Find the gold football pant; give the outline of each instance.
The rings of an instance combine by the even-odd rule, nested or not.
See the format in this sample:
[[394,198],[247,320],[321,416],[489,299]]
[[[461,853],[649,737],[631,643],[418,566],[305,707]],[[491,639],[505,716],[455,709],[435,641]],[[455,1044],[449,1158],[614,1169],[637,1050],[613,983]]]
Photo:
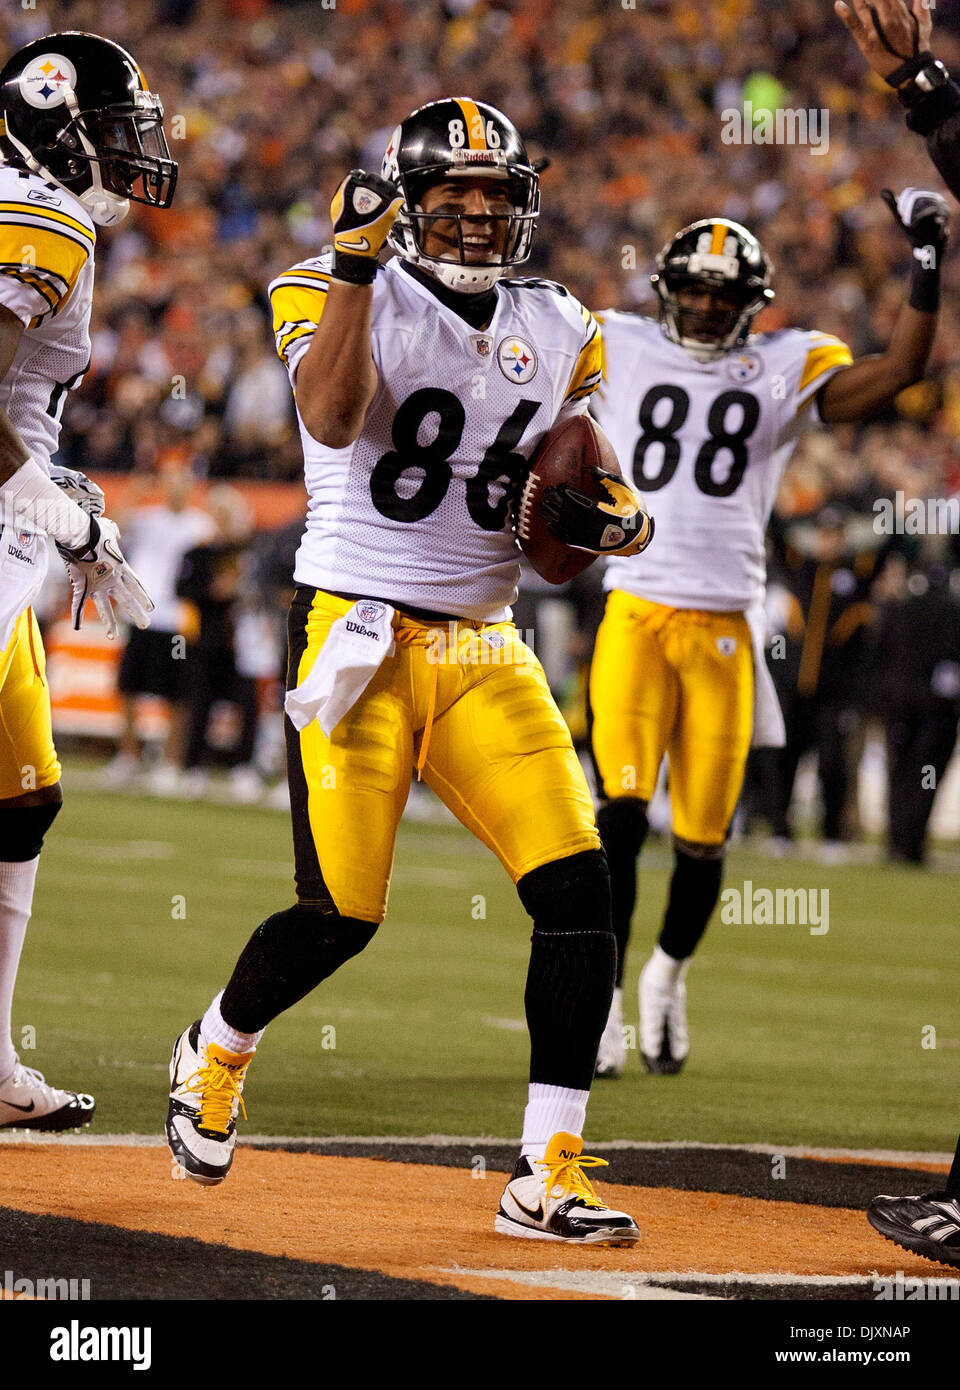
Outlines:
[[0,656],[0,800],[18,797],[27,792],[54,785],[60,780],[61,770],[53,742],[49,691],[45,676],[45,657],[40,633],[32,608],[27,608],[19,617],[7,646]]
[[[429,622],[398,611],[393,622],[396,651],[381,664],[362,695],[327,737],[316,719],[300,733],[286,720],[288,762],[299,900],[303,903],[333,903],[340,915],[378,923],[385,916],[396,834],[414,767],[453,814],[497,855],[515,883],[541,865],[600,846],[589,791],[566,726],[550,694],[542,669],[511,623]],[[299,685],[319,659],[332,623],[352,607],[353,601],[301,586],[292,604],[289,622],[288,688]]]
[[598,635],[589,679],[593,751],[603,798],[634,797],[648,801],[653,795],[662,758],[667,754],[674,835],[679,840],[712,847],[724,843],[740,792],[752,733],[753,709],[753,662],[750,632],[744,613],[671,608],[615,589],[609,596]]

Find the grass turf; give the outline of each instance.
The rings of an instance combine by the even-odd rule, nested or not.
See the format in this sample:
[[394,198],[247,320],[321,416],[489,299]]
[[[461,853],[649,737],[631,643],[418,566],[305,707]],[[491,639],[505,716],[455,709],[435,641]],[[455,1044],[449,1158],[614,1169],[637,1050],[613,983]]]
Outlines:
[[[689,976],[692,1056],[679,1078],[648,1078],[633,1050],[624,1079],[596,1084],[588,1119],[588,1139],[686,1140],[946,1150],[956,1129],[960,964],[956,943],[957,877],[895,867],[822,865],[800,860],[772,862],[739,850],[730,855],[725,884],[830,889],[829,932],[814,936],[803,926],[712,925]],[[169,1052],[176,1033],[202,1012],[259,920],[293,901],[289,818],[275,812],[69,790],[66,805],[46,843],[15,1003],[15,1035],[24,1063],[41,1067],[53,1082],[95,1092],[100,1132],[162,1131]],[[388,920],[367,950],[270,1027],[247,1082],[248,1132],[287,1134],[518,1134],[525,1093],[527,1049],[522,1000],[530,928],[507,877],[486,850],[461,829],[404,824],[400,832]],[[670,863],[666,851],[653,845],[644,857],[627,982],[628,1020],[635,1012],[634,983],[660,920]]]

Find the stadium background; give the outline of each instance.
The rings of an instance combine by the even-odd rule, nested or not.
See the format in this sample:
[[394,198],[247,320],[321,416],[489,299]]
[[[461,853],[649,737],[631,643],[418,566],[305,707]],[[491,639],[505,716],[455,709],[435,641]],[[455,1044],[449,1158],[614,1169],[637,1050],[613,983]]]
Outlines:
[[[948,790],[936,871],[877,865],[873,842],[844,863],[825,863],[809,841],[798,857],[776,862],[749,840],[732,851],[727,882],[829,890],[832,928],[718,926],[708,934],[690,982],[693,1054],[680,1079],[642,1077],[633,1043],[625,1080],[594,1089],[588,1146],[613,1160],[611,1200],[636,1211],[645,1236],[631,1265],[605,1251],[564,1250],[564,1260],[492,1236],[490,1214],[506,1169],[523,1102],[527,1052],[522,998],[528,927],[507,879],[480,845],[415,801],[400,833],[388,923],[361,957],[271,1026],[246,1092],[250,1113],[234,1175],[221,1191],[172,1182],[162,1135],[168,1046],[187,1016],[203,1007],[253,925],[290,897],[291,856],[287,818],[264,806],[220,805],[215,781],[203,806],[102,787],[119,720],[92,611],[77,639],[57,620],[66,595],[53,585],[44,610],[67,801],[46,847],[15,1007],[23,1060],[96,1093],[99,1111],[89,1141],[27,1144],[21,1133],[0,1149],[0,1233],[19,1272],[91,1275],[95,1298],[336,1297],[664,1297],[664,1288],[723,1297],[873,1298],[877,1270],[928,1276],[932,1268],[883,1244],[861,1215],[873,1192],[923,1189],[946,1167],[956,1098],[955,804]],[[451,3],[171,3],[68,3],[0,13],[0,38],[9,49],[58,27],[92,28],[131,46],[184,138],[172,141],[182,176],[175,209],[158,215],[136,208],[122,228],[100,234],[93,368],[66,410],[62,460],[96,475],[118,514],[130,516],[188,469],[197,505],[251,518],[250,605],[280,626],[278,559],[289,546],[305,498],[286,380],[273,355],[264,290],[271,276],[327,242],[330,194],[351,165],[376,166],[393,124],[412,107],[448,91],[470,91],[504,107],[551,166],[543,180],[544,212],[530,270],[563,280],[590,306],[651,307],[646,278],[656,249],[678,226],[711,210],[744,219],[776,260],[777,301],[764,320],[837,331],[859,356],[884,342],[909,262],[877,190],[932,180],[929,165],[885,87],[869,79],[841,26],[822,0],[731,0],[727,3]],[[960,489],[957,258],[952,258],[930,385],[906,394],[892,417],[863,431],[820,432],[800,449],[783,488],[779,516],[803,520],[842,500],[851,544],[873,548],[870,506],[876,495],[953,496]],[[578,682],[597,611],[596,587],[549,604],[528,588],[517,621],[533,628],[573,724],[582,718]],[[830,150],[719,144],[720,113],[747,96],[830,112]],[[654,840],[646,853],[631,980],[653,937],[672,863],[667,845]],[[919,594],[933,562],[948,576],[956,562],[945,540],[908,548],[896,583]],[[938,10],[938,53],[960,62],[960,25]],[[277,729],[276,680],[260,675],[264,730]],[[863,807],[868,840],[882,828],[882,781],[873,770],[873,808]],[[279,784],[276,738],[265,738],[264,769]],[[145,708],[141,729],[159,738],[163,710]]]

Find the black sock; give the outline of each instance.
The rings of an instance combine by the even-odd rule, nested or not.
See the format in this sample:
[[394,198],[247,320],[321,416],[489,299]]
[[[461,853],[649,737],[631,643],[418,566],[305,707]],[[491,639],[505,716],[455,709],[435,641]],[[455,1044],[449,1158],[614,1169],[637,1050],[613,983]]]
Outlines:
[[692,955],[704,933],[719,896],[722,881],[724,862],[723,858],[699,858],[675,847],[675,867],[671,880],[668,903],[658,944],[665,953],[677,960],[685,959]]
[[604,856],[600,851],[587,851],[536,869],[520,880],[517,888],[524,906],[535,922],[525,994],[525,1008],[531,1043],[530,1082],[586,1091],[591,1087],[600,1040],[611,1005],[616,961],[616,944],[609,922],[609,877]]
[[300,1000],[341,965],[364,948],[377,930],[377,924],[328,913],[299,904],[267,919],[254,932],[240,956],[221,999],[220,1012],[226,1024],[240,1033],[254,1033],[263,1029],[274,1018]]
[[617,943],[617,961],[616,986],[622,986],[625,960],[636,896],[637,861],[648,831],[647,802],[636,798],[625,797],[603,802],[597,813],[597,823],[606,854],[610,873],[612,905],[612,924]]

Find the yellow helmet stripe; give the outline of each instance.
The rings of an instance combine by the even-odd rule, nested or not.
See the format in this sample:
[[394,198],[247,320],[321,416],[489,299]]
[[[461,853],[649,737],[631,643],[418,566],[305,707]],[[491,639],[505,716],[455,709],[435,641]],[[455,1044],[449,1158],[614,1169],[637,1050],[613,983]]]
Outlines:
[[457,103],[463,113],[468,140],[468,149],[473,150],[488,150],[486,138],[484,120],[475,102],[466,98],[457,98]]
[[712,227],[712,238],[710,252],[715,255],[722,253],[723,248],[728,228],[721,223],[715,222]]

